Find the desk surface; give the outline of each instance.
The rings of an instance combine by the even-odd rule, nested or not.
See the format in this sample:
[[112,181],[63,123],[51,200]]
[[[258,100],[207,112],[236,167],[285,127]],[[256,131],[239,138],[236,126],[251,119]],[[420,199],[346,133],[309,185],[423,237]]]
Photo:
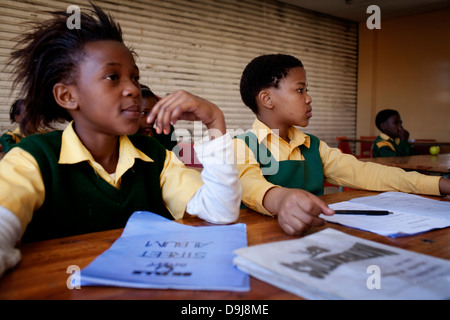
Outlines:
[[368,158],[361,158],[358,160],[373,162],[381,164],[390,166],[399,167],[406,170],[414,170],[423,172],[440,173],[450,173],[450,154],[440,154],[436,156],[428,155],[420,155],[401,157],[390,157]]
[[[77,265],[81,268],[85,267],[96,257],[109,247],[121,235],[122,229],[114,230],[39,242],[21,246],[22,260],[18,266],[4,275],[0,282],[0,299],[125,299],[216,300],[240,299],[265,300],[293,300],[302,298],[251,277],[251,291],[244,292],[139,289],[108,287],[83,287],[78,290],[69,290],[65,284],[69,276],[66,272],[68,266]],[[450,233],[448,228],[435,230],[414,236],[401,238],[390,238],[367,232],[338,225],[329,222],[327,226],[359,237],[433,256],[450,259]],[[256,213],[248,209],[243,209],[238,222],[247,224],[248,244],[251,245],[297,238],[286,234],[280,229],[276,219]],[[377,194],[372,192],[358,191],[351,191],[321,196],[328,203],[332,203],[351,199],[351,198]],[[209,225],[196,217],[189,217],[178,222],[189,225]],[[316,232],[325,227],[311,229],[308,234]],[[436,198],[445,201],[450,201],[446,198]]]
[[[450,142],[442,141],[435,141],[415,140],[410,140],[408,141],[411,145],[418,146],[431,146],[435,145],[438,146],[450,146]],[[352,138],[348,138],[346,139],[342,139],[339,141],[347,142],[366,143],[372,143],[375,141],[373,140],[364,139]]]

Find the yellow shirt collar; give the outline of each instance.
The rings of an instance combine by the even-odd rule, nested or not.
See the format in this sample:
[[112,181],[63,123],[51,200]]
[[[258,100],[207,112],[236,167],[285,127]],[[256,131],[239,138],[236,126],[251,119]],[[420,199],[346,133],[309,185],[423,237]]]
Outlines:
[[[296,127],[292,126],[288,129],[288,137],[290,140],[290,145],[292,149],[301,145],[304,145],[309,148],[310,146],[310,137],[299,130]],[[285,142],[284,140],[279,137],[279,135],[274,132],[266,125],[258,119],[256,118],[252,126],[253,131],[257,137],[259,142],[270,139],[270,136],[276,137],[276,138]]]
[[396,138],[394,139],[387,135],[383,133],[380,133],[380,137],[384,140],[392,140],[398,145],[400,142],[400,138]]
[[[101,165],[95,161],[92,155],[83,144],[73,129],[73,122],[71,122],[63,132],[61,149],[59,161],[60,164],[73,164],[85,161],[88,161],[97,173],[103,178],[108,181],[112,178]],[[134,146],[127,136],[121,136],[119,144],[119,159],[114,177],[114,184],[116,184],[124,173],[134,165],[135,159],[140,159],[144,161],[153,162],[152,159],[142,152],[134,147]]]

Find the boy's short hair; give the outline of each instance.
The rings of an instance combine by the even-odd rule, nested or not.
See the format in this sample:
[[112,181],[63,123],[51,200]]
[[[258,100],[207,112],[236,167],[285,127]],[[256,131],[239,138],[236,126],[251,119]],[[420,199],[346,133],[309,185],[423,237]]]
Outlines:
[[15,100],[10,109],[10,119],[11,123],[15,123],[17,117],[21,116],[24,111],[25,106],[24,105],[24,100],[22,99],[17,99],[19,100]]
[[256,102],[256,97],[261,90],[271,87],[279,88],[278,87],[280,80],[287,76],[288,72],[295,67],[303,67],[302,61],[292,56],[283,54],[270,54],[260,56],[252,60],[245,68],[241,77],[240,88],[241,97],[244,103],[256,114],[258,110]]
[[385,122],[391,117],[395,115],[399,115],[398,111],[391,109],[387,109],[380,111],[377,115],[375,121],[376,126],[380,131],[384,131],[381,128],[381,124]]
[[157,100],[159,100],[157,96],[154,94],[148,86],[141,84],[140,83],[142,97],[145,98],[152,98],[152,97],[156,99]]

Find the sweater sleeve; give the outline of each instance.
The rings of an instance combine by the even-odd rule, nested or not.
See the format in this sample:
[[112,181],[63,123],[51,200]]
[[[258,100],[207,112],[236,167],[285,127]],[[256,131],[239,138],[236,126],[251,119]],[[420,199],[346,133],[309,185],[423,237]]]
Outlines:
[[195,215],[209,222],[219,224],[231,223],[235,221],[239,215],[241,196],[241,185],[239,180],[232,138],[228,133],[220,137],[206,143],[195,143],[194,148],[198,158],[203,165],[203,169],[201,173],[203,184],[189,201],[186,210],[190,215]]
[[13,213],[6,209],[0,206],[0,278],[6,270],[13,267],[20,261],[21,257],[20,251],[15,248],[16,242],[20,239],[21,233],[21,224],[18,218]]

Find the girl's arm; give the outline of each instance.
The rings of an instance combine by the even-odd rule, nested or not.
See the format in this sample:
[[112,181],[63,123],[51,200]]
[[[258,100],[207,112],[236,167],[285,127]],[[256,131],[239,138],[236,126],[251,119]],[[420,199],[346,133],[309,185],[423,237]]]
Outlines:
[[12,213],[8,210],[0,206],[0,278],[6,270],[15,266],[20,261],[21,257],[20,251],[14,247],[19,240],[21,235],[21,225],[19,219]]
[[157,132],[170,133],[170,124],[174,125],[179,120],[201,121],[208,129],[211,142],[196,143],[195,150],[199,159],[203,166],[202,175],[203,184],[188,202],[186,210],[190,215],[196,215],[205,220],[214,223],[232,223],[238,218],[241,198],[241,187],[238,175],[232,139],[230,135],[226,133],[226,126],[223,113],[215,104],[182,90],[180,90],[160,100],[153,108],[147,120],[150,123],[155,123]]

